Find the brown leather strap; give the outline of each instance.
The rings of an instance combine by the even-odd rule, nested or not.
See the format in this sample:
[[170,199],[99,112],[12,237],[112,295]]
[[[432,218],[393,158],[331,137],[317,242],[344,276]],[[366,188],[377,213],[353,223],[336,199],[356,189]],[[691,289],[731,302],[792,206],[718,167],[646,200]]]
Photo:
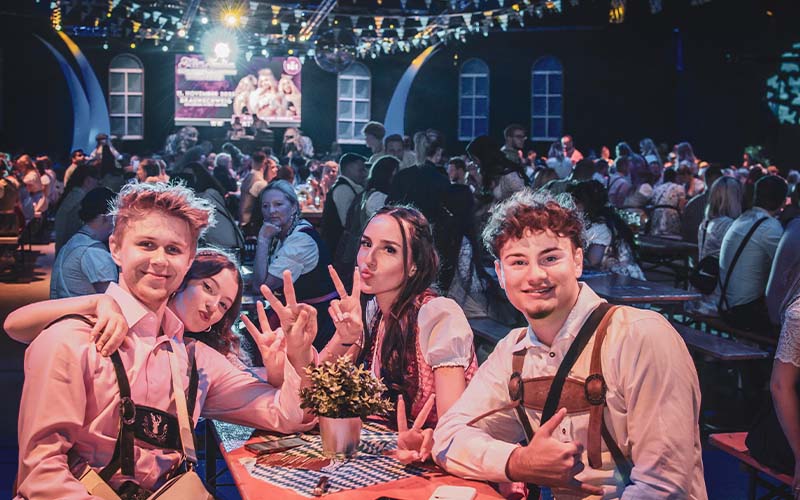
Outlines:
[[616,442],[611,435],[604,418],[604,412],[606,405],[606,397],[607,387],[602,374],[602,366],[601,351],[611,317],[619,306],[615,306],[610,310],[596,330],[590,365],[590,371],[585,383],[586,398],[591,405],[587,443],[587,454],[590,467],[597,469],[602,468],[601,439],[605,442],[608,449],[623,480],[624,484],[629,484],[632,465],[624,455]]
[[[524,389],[522,377],[522,372],[524,364],[524,360],[527,353],[527,349],[521,349],[513,353],[512,362],[512,374],[509,380],[509,393],[511,401],[514,402],[514,408],[522,426],[526,437],[526,443],[530,443],[534,434],[530,421],[525,411],[525,406]],[[523,330],[518,337],[517,343],[521,341],[527,334],[527,330]]]
[[599,469],[602,465],[600,439],[601,441],[601,426],[605,404],[606,385],[602,375],[601,348],[607,332],[608,323],[618,306],[614,306],[608,311],[595,332],[593,349],[591,356],[589,375],[586,379],[585,384],[586,397],[592,406],[590,410],[590,414],[587,443],[587,452],[590,466],[595,469]]

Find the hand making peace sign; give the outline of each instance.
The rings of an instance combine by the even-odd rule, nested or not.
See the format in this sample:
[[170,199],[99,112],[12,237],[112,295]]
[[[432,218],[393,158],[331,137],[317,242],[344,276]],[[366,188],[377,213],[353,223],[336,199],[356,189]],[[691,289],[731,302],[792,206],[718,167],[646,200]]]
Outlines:
[[[283,275],[283,290],[286,301],[285,306],[280,301],[266,285],[261,285],[260,290],[278,317],[286,338],[286,348],[287,354],[290,358],[296,355],[305,355],[310,348],[317,334],[317,312],[312,305],[297,302],[290,270],[284,270]],[[304,321],[301,317],[304,313],[306,317]]]
[[338,274],[330,264],[328,268],[332,280],[340,298],[332,300],[329,307],[329,313],[333,321],[337,332],[344,343],[358,343],[361,339],[363,331],[361,300],[360,274],[357,266],[354,270],[352,292],[348,294]]
[[[256,343],[267,371],[267,381],[275,387],[280,387],[283,382],[283,375],[286,358],[286,338],[281,329],[274,331],[270,328],[263,303],[259,301],[256,306],[260,330],[253,323],[243,312],[240,316],[248,331]],[[295,322],[298,328],[305,327],[299,323],[309,320],[305,314]]]
[[410,430],[408,426],[404,397],[400,395],[397,402],[398,449],[394,453],[394,457],[403,464],[408,464],[416,461],[425,462],[430,456],[433,444],[433,428],[422,429],[432,409],[435,401],[435,395],[431,394],[412,425]]

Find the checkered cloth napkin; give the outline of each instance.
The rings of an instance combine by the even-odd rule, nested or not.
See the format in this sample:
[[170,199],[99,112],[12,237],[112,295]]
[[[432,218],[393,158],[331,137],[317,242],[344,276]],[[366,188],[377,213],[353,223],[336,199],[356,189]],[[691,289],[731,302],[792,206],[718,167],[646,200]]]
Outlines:
[[[396,433],[381,424],[370,422],[364,422],[358,454],[352,459],[332,462],[318,471],[296,468],[257,465],[255,457],[239,460],[253,477],[296,493],[306,497],[313,497],[313,491],[322,475],[328,477],[328,493],[360,488],[424,474],[429,470],[411,465],[404,465],[384,453],[396,447]],[[282,453],[286,458],[297,457],[299,462],[304,458],[310,462],[323,459],[321,440],[319,436],[302,436],[308,440],[308,444]]]

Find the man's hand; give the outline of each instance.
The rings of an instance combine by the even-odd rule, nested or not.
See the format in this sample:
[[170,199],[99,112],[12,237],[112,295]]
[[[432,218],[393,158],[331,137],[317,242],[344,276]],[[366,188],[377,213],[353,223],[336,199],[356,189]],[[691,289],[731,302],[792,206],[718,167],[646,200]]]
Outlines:
[[393,456],[403,464],[407,464],[418,461],[423,462],[427,460],[430,456],[433,444],[433,428],[422,429],[435,402],[435,395],[432,394],[428,399],[415,420],[410,430],[408,426],[404,399],[402,395],[398,398],[397,406],[398,447]]
[[286,353],[289,360],[295,367],[301,369],[311,363],[313,356],[311,352],[311,346],[317,334],[317,311],[310,305],[297,302],[290,271],[286,270],[283,274],[283,291],[287,303],[283,305],[266,285],[261,286],[262,293],[278,316],[286,339]]
[[354,270],[352,292],[348,294],[338,274],[333,266],[329,265],[328,270],[340,298],[332,300],[328,310],[336,328],[337,332],[344,343],[355,343],[360,342],[363,330],[361,299],[360,274],[357,266]]
[[513,481],[519,481],[553,488],[577,491],[585,494],[602,495],[604,491],[600,487],[583,483],[574,478],[586,467],[581,461],[583,447],[579,442],[563,443],[554,438],[553,434],[563,420],[566,414],[566,409],[561,408],[551,419],[541,426],[527,446],[517,448],[510,456],[506,466],[507,476]]
[[126,337],[128,330],[128,324],[119,306],[115,300],[109,296],[103,295],[99,295],[95,309],[96,322],[91,332],[91,336],[95,342],[97,350],[104,356],[109,356],[118,349]]
[[258,301],[256,306],[260,329],[256,327],[250,319],[245,314],[241,314],[240,316],[246,328],[256,343],[259,350],[265,367],[267,371],[267,381],[275,387],[280,387],[283,383],[283,373],[286,360],[286,340],[281,330],[273,331],[270,327],[263,304]]

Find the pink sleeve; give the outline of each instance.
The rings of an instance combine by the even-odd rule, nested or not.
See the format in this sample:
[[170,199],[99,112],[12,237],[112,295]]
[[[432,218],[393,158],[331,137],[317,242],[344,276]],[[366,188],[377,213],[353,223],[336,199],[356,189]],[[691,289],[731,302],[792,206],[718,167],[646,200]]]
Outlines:
[[[94,499],[68,469],[67,455],[83,425],[86,396],[84,369],[87,362],[86,351],[91,344],[87,341],[89,328],[78,321],[65,321],[45,330],[27,349],[25,359],[25,377],[19,417],[19,446],[18,497],[27,499],[46,498]],[[86,337],[75,333],[82,329],[86,330]]]
[[201,413],[204,417],[217,419],[246,426],[286,433],[295,432],[308,426],[302,423],[304,414],[300,406],[299,390],[300,386],[300,377],[291,364],[287,362],[284,369],[284,383],[280,388],[276,388],[246,372],[237,369],[223,356],[204,344],[197,343],[196,357],[201,376],[201,388],[206,378],[208,391]]

